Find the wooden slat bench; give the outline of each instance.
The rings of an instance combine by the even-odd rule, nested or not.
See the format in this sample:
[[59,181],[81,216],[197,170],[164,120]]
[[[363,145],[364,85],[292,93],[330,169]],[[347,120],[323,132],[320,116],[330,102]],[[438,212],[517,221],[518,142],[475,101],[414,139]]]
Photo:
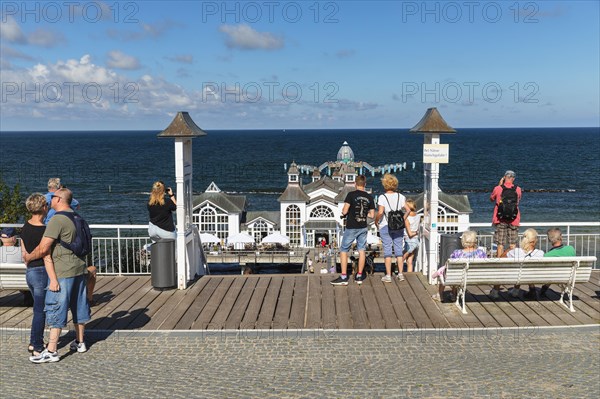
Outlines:
[[[466,315],[465,298],[467,285],[508,285],[531,284],[557,284],[562,290],[559,302],[569,308],[570,312],[575,312],[572,301],[573,292],[575,283],[589,282],[593,265],[598,259],[594,256],[577,256],[575,257],[556,257],[517,259],[499,258],[477,259],[451,259],[447,261],[445,279],[441,282],[449,287],[458,287],[458,294],[456,298],[456,305]],[[564,294],[568,294],[569,300],[569,305],[565,304],[563,300]]]

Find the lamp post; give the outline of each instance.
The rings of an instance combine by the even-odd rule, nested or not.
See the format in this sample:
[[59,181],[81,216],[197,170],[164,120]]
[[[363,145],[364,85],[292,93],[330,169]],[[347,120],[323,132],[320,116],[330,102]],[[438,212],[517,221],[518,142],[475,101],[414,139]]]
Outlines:
[[439,241],[438,222],[439,163],[448,163],[449,149],[448,144],[440,144],[440,134],[453,134],[457,132],[446,123],[436,108],[429,108],[417,125],[410,129],[410,133],[424,135],[423,157],[424,171],[424,202],[423,207],[424,213],[423,246],[424,252],[423,272],[431,283],[431,276],[438,266]]
[[175,175],[177,200],[176,221],[177,237],[176,241],[177,261],[177,281],[178,289],[186,289],[188,281],[193,279],[199,270],[199,265],[201,261],[198,251],[194,244],[198,245],[194,238],[192,211],[192,174],[193,170],[192,147],[192,138],[207,135],[203,130],[196,125],[187,112],[178,112],[170,125],[156,137],[163,138],[175,138]]

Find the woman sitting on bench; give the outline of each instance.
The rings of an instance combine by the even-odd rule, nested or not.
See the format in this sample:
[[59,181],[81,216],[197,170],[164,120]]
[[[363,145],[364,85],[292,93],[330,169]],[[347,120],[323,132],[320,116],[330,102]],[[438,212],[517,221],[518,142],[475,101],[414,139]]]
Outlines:
[[[477,237],[477,233],[473,231],[464,231],[461,236],[461,243],[464,249],[457,249],[450,255],[450,259],[470,259],[487,258],[487,253],[483,250],[478,248]],[[444,292],[445,286],[440,278],[438,285],[438,293],[432,296],[434,300],[442,302],[444,298]],[[435,272],[431,277],[435,278],[441,277],[445,274],[446,266],[443,266]],[[456,296],[457,288],[453,286],[450,299],[454,301]]]
[[[521,260],[531,257],[532,258],[542,258],[544,255],[544,251],[536,248],[538,240],[538,234],[536,230],[532,228],[528,228],[524,233],[520,244],[520,248],[515,248],[509,251],[506,255],[507,258],[511,258]],[[529,291],[526,295],[526,298],[532,299],[536,299],[536,292],[535,285],[529,284]],[[520,285],[515,285],[510,291],[511,296],[515,298],[519,297],[520,293]]]

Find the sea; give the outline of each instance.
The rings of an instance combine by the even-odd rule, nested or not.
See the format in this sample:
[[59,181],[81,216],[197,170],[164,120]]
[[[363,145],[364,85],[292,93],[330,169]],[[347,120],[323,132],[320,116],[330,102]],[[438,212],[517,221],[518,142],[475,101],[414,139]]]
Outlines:
[[[524,190],[521,204],[522,222],[549,222],[600,221],[600,128],[584,128],[458,128],[456,134],[441,134],[441,143],[449,144],[449,163],[440,165],[439,186],[443,192],[467,195],[472,209],[471,222],[490,222],[493,206],[488,199],[491,191],[508,168],[516,172],[516,183]],[[80,213],[92,224],[144,224],[148,221],[146,205],[152,183],[160,179],[175,188],[174,139],[156,137],[159,131],[56,131],[16,132],[0,131],[0,172],[3,180],[11,187],[18,183],[24,197],[33,192],[45,192],[49,177],[59,177],[81,203]],[[406,163],[406,170],[396,172],[400,191],[409,196],[423,191],[423,135],[409,133],[408,129],[326,129],[300,130],[287,129],[283,130],[209,130],[206,136],[193,139],[193,192],[200,195],[213,181],[223,192],[247,196],[248,210],[279,210],[278,198],[287,185],[286,167],[293,163],[317,166],[336,159],[337,152],[345,141],[351,146],[356,161],[365,161],[373,166]],[[368,176],[367,186],[376,194],[382,192],[380,175]],[[311,177],[304,174],[304,181],[308,183]]]

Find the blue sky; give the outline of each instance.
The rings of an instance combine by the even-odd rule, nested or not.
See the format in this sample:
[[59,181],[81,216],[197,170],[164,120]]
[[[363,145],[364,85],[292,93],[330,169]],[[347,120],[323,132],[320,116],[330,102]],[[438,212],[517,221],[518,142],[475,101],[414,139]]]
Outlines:
[[2,1],[0,25],[1,130],[73,130],[164,129],[177,111],[187,111],[203,129],[384,128],[406,128],[415,125],[428,107],[436,107],[453,127],[600,126],[600,51],[599,2],[595,1],[457,1],[236,1],[42,2]]

